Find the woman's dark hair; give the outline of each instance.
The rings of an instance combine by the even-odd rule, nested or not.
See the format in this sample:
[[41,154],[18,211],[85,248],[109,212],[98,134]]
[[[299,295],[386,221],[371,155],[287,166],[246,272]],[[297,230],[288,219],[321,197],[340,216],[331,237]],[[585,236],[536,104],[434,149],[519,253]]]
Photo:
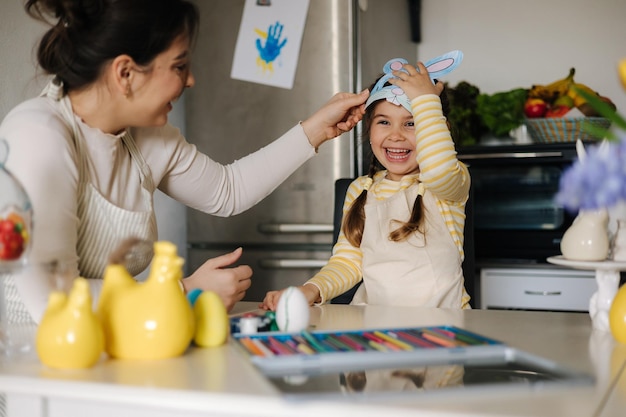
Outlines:
[[199,20],[199,14],[195,5],[185,0],[27,0],[25,4],[26,11],[30,16],[51,24],[52,28],[45,33],[40,42],[37,53],[38,64],[46,73],[55,75],[63,81],[65,90],[80,89],[92,83],[100,76],[105,65],[119,55],[127,54],[139,65],[144,66],[149,64],[156,56],[169,48],[175,39],[181,35],[188,37],[191,43],[195,41]]
[[[367,190],[363,190],[359,196],[354,200],[345,217],[342,226],[342,230],[348,241],[355,247],[360,247],[365,221],[364,207],[367,199]],[[407,222],[398,222],[402,225],[397,229],[391,232],[389,238],[393,241],[402,241],[409,237],[412,233],[420,231],[423,215],[423,211],[422,196],[418,195],[414,203],[411,215]],[[369,142],[372,116],[375,109],[382,99],[373,103],[367,108],[362,120],[363,129],[362,136],[364,142]],[[372,152],[372,157],[369,169],[368,176],[373,179],[374,175],[379,171],[385,169],[383,165],[377,159]],[[446,89],[444,84],[444,89],[440,95],[442,106],[442,113],[447,117],[450,107]],[[369,88],[370,91],[374,88],[375,82]]]

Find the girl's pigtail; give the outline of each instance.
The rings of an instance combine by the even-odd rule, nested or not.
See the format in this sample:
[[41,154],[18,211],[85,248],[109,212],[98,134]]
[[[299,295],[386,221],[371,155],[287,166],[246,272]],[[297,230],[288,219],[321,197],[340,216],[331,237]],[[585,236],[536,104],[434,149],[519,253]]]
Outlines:
[[420,182],[418,186],[418,194],[415,200],[409,221],[403,224],[402,226],[390,233],[389,239],[396,242],[407,239],[412,234],[417,232],[423,233],[422,227],[423,211],[423,203],[424,185]]
[[364,228],[365,218],[364,207],[367,200],[367,194],[369,189],[373,182],[373,176],[379,169],[376,158],[372,156],[368,178],[363,190],[359,196],[354,200],[344,219],[342,227],[343,232],[350,244],[356,247],[360,247]]

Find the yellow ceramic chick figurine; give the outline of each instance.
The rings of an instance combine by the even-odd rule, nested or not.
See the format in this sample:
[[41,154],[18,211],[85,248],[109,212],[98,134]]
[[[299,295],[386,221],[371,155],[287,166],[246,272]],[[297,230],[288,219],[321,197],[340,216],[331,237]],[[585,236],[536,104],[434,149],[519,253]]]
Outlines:
[[183,259],[177,256],[176,246],[170,242],[160,241],[154,244],[155,255],[152,264],[150,274],[145,282],[135,282],[122,264],[110,264],[105,271],[103,287],[98,306],[98,314],[103,325],[106,343],[105,351],[113,358],[132,359],[159,359],[173,357],[183,354],[189,345],[194,335],[195,323],[191,307],[181,287]]
[[104,337],[101,325],[92,308],[92,299],[87,281],[80,277],[75,280],[69,296],[62,292],[52,292],[49,297],[49,303],[37,330],[36,341],[36,349],[41,362],[48,366],[55,368],[85,368],[94,365],[99,359],[104,350]]

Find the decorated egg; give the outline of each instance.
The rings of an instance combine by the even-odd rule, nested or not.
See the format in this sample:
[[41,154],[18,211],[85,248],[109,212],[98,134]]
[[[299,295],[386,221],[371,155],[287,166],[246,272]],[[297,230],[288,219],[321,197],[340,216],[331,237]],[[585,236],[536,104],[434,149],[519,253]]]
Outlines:
[[194,337],[194,342],[201,347],[214,347],[223,345],[228,339],[230,332],[230,323],[227,311],[223,302],[217,293],[210,291],[203,291],[198,295],[194,304],[193,309],[196,321],[196,329]]
[[295,287],[288,287],[282,293],[277,305],[276,312],[276,323],[280,331],[287,332],[300,332],[308,328],[310,315],[309,304],[301,290]]

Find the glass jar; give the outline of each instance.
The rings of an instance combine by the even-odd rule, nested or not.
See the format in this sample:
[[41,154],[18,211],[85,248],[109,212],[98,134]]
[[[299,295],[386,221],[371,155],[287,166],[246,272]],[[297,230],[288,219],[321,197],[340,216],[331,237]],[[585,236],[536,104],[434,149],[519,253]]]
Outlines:
[[0,138],[0,281],[0,342],[2,350],[5,354],[14,348],[9,329],[10,322],[8,304],[12,297],[16,297],[18,293],[14,294],[6,288],[9,277],[19,269],[24,267],[26,258],[32,239],[32,220],[33,216],[31,202],[25,190],[21,184],[5,166],[9,153],[9,147],[7,142]]

